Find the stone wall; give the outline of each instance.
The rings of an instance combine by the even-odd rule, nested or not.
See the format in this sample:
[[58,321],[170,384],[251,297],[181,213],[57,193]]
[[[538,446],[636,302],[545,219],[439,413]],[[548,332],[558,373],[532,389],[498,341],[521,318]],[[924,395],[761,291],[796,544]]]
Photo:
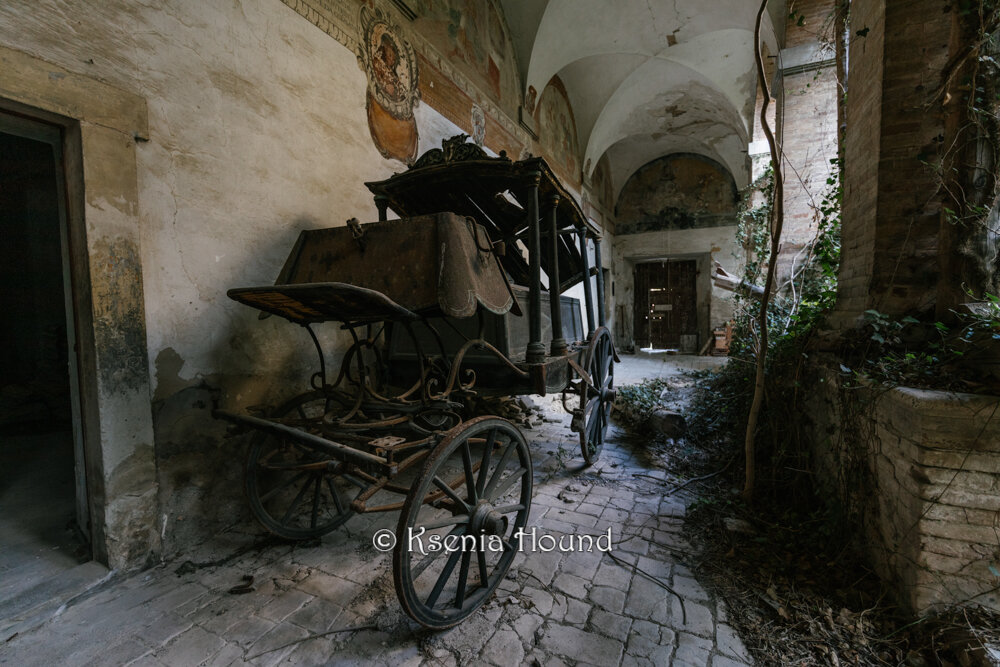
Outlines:
[[[358,51],[360,2],[339,3],[267,0],[215,3],[186,0],[152,4],[121,0],[84,4],[54,0],[0,2],[0,98],[56,113],[82,136],[86,230],[81,230],[82,268],[93,287],[98,349],[93,371],[100,383],[85,419],[93,446],[91,496],[108,520],[95,528],[99,557],[120,568],[138,567],[161,553],[172,554],[211,529],[247,518],[240,485],[244,442],[227,437],[223,424],[210,418],[214,401],[231,410],[276,401],[304,390],[318,364],[307,333],[278,318],[258,319],[257,312],[226,298],[228,288],[273,284],[301,229],[342,225],[349,217],[372,221],[378,214],[364,182],[382,179],[406,168],[392,134],[406,123],[420,150],[438,144],[442,136],[478,130],[484,146],[518,156],[528,137],[507,112],[518,107],[519,84],[512,85],[513,57],[495,1],[479,16],[490,28],[477,25],[471,13],[462,18],[462,29],[490,45],[488,57],[458,64],[452,42],[432,43],[448,22],[435,14],[417,27],[396,13],[387,18],[415,48],[419,91],[411,117],[371,116],[378,92]],[[332,351],[327,363],[337,363],[348,338],[332,324],[319,334]],[[113,219],[111,237],[96,223]]]
[[876,571],[891,587],[898,601],[916,615],[947,605],[972,603],[1000,609],[1000,398],[907,388],[843,390],[836,372],[822,370],[809,411],[815,421],[817,479],[847,507],[856,510],[864,528],[861,540]]
[[637,263],[666,259],[696,259],[698,273],[696,282],[699,346],[703,345],[711,333],[711,328],[733,317],[732,293],[714,286],[710,279],[710,271],[716,260],[728,271],[735,273],[737,269],[737,260],[733,252],[736,227],[732,225],[698,229],[665,231],[615,236],[610,261],[615,286],[614,305],[614,327],[612,331],[616,346],[621,350],[634,350],[634,270]]

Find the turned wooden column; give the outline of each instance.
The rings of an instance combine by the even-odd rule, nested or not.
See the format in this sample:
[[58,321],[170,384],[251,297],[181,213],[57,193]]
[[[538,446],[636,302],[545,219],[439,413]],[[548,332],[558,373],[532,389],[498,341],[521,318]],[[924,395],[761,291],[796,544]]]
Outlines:
[[595,237],[595,261],[597,289],[597,315],[598,325],[602,327],[605,326],[605,306],[604,283],[601,250],[601,240]]
[[528,219],[530,285],[529,296],[529,342],[527,347],[526,358],[527,363],[540,363],[544,362],[546,355],[545,347],[541,340],[541,266],[540,262],[541,248],[538,191],[540,175],[539,171],[528,175],[534,179],[530,186],[530,193]]
[[562,356],[567,353],[568,347],[563,332],[561,313],[559,258],[559,238],[557,216],[557,210],[560,199],[559,195],[552,195],[549,201],[550,209],[548,234],[551,243],[549,269],[548,273],[552,331],[552,337],[550,351],[551,356]]
[[583,267],[583,282],[585,297],[586,310],[588,321],[588,338],[596,329],[594,322],[594,307],[588,254],[588,246],[585,227],[582,224],[579,228],[579,245]]

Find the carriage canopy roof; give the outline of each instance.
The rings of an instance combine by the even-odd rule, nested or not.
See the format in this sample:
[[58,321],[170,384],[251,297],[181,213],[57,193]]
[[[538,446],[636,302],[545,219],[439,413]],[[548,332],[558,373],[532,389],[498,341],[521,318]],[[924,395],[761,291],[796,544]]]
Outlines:
[[541,266],[546,275],[550,274],[551,237],[548,233],[553,201],[556,201],[557,242],[561,292],[582,281],[584,272],[576,231],[583,230],[589,238],[600,239],[600,230],[585,217],[573,196],[561,184],[545,161],[540,156],[512,162],[502,151],[499,157],[489,157],[477,144],[465,142],[465,134],[444,141],[441,148],[428,150],[407,170],[382,181],[365,183],[370,191],[401,218],[448,211],[474,218],[487,230],[493,242],[505,242],[506,252],[501,264],[516,284],[529,285],[529,267],[527,258],[529,215],[534,186],[537,182],[538,210],[541,218],[542,244]]

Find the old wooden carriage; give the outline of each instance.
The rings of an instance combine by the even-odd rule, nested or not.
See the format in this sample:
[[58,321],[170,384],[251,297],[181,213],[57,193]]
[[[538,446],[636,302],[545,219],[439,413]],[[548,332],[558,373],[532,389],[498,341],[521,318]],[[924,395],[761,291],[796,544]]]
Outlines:
[[[292,539],[322,536],[356,513],[399,511],[393,562],[394,582],[401,605],[417,621],[431,627],[449,627],[469,615],[493,593],[515,557],[518,532],[526,526],[531,505],[532,465],[525,437],[510,421],[494,416],[471,416],[470,399],[487,394],[561,394],[588,465],[601,453],[614,394],[614,348],[605,324],[599,235],[542,159],[491,158],[462,135],[423,155],[413,167],[382,182],[368,183],[380,213],[378,222],[302,231],[275,285],[229,290],[231,298],[305,327],[319,354],[319,367],[309,390],[264,415],[217,410],[216,416],[254,430],[246,465],[246,492],[255,517],[273,533]],[[335,378],[327,374],[326,355],[313,327],[324,322],[336,322],[353,337]],[[584,334],[577,301],[559,295],[582,280],[589,332]],[[593,241],[597,267],[588,266]],[[412,548],[416,545],[446,545],[439,549]],[[387,220],[390,208],[400,219]]]

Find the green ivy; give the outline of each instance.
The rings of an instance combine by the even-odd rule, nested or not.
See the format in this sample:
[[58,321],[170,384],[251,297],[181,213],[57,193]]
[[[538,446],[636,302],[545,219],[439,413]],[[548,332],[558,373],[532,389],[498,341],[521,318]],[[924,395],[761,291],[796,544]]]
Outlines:
[[[795,281],[795,287],[773,297],[768,310],[768,347],[765,371],[768,381],[757,437],[759,477],[772,483],[788,476],[781,471],[791,468],[805,469],[807,455],[798,432],[803,423],[796,411],[801,409],[802,369],[810,341],[835,303],[841,248],[841,205],[843,196],[840,161],[833,159],[831,173],[817,209],[817,233]],[[730,350],[730,362],[717,373],[702,375],[688,428],[695,437],[712,440],[730,439],[744,429],[752,395],[759,338],[756,331],[759,302],[746,295],[737,294],[734,299],[734,337]],[[768,171],[744,192],[737,233],[744,269],[741,277],[749,283],[758,284],[765,268],[770,238],[771,201],[773,194],[773,177]],[[781,485],[771,484],[772,492]]]
[[641,424],[661,405],[664,392],[669,390],[670,386],[664,378],[647,378],[638,384],[621,386],[617,390],[615,402],[616,408],[623,413],[628,421],[637,424]]
[[956,323],[951,325],[941,322],[926,323],[909,316],[897,319],[873,309],[865,312],[865,331],[868,336],[867,345],[854,354],[854,369],[846,366],[841,369],[860,380],[873,381],[882,385],[972,391],[982,388],[989,390],[993,381],[982,372],[990,364],[996,364],[996,359],[990,357],[994,346],[1000,342],[1000,297],[988,293],[975,311],[953,314]]

